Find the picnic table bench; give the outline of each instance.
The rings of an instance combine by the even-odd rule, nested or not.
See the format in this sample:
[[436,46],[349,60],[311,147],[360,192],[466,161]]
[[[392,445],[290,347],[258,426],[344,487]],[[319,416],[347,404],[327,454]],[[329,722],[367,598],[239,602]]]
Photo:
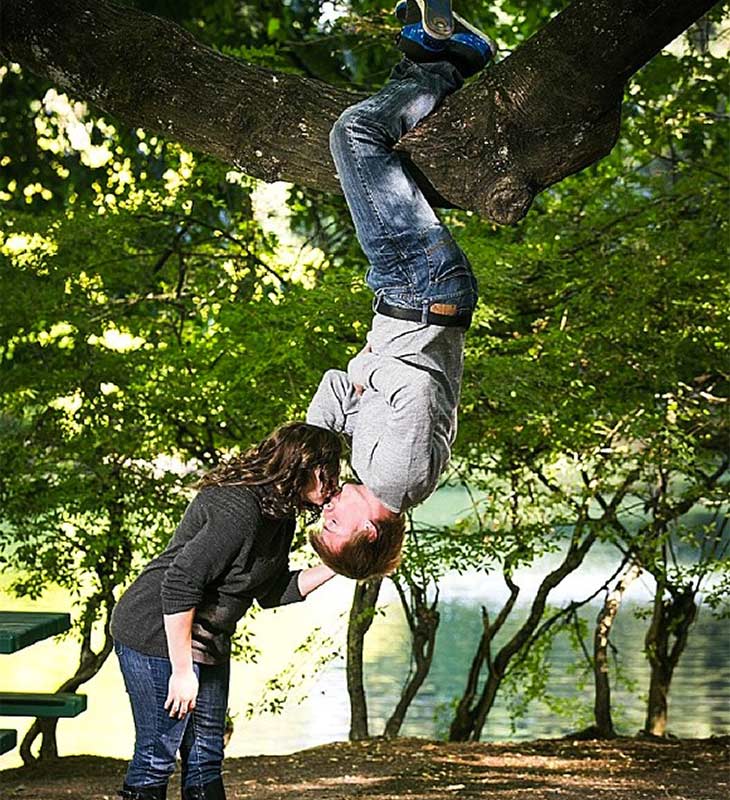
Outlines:
[[[10,654],[37,642],[68,630],[71,626],[70,615],[66,613],[37,612],[0,611],[0,654]],[[70,693],[25,693],[0,691],[0,716],[65,717],[75,717],[86,709],[87,699],[85,695]],[[17,743],[17,734],[15,730],[0,729],[0,754],[13,749]]]

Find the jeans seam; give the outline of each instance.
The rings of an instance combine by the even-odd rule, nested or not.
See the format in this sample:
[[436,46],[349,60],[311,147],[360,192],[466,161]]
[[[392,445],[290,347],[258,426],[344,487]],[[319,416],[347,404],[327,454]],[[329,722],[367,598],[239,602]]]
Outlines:
[[[150,772],[152,771],[152,764],[158,744],[161,745],[160,726],[160,714],[156,713],[154,715],[154,737],[152,742],[151,755],[152,756],[148,761],[147,767]],[[149,659],[145,659],[145,663],[148,673],[152,674],[152,663]],[[155,682],[153,678],[152,679],[153,688],[155,686]]]
[[195,753],[195,760],[197,771],[197,784],[202,787],[203,783],[203,776],[201,764],[201,757],[198,734],[196,723],[196,716],[193,710],[191,717],[190,724],[192,725],[193,739],[193,746]]
[[[135,750],[127,771],[128,777],[130,772],[140,772],[149,776],[152,772],[154,760],[156,756],[157,746],[160,742],[160,715],[155,712],[153,716],[153,723],[152,727],[154,734],[145,750],[141,752],[139,759],[137,749],[138,741],[135,735]],[[157,684],[152,673],[152,662],[150,657],[140,653],[132,648],[127,648],[122,645],[119,655],[126,654],[127,667],[125,672],[138,672],[140,664],[144,664],[144,670],[150,682],[155,697]],[[139,784],[140,788],[157,788],[168,785],[169,773],[163,784]],[[128,676],[124,673],[125,689]],[[130,697],[130,703],[132,700],[131,693],[127,690]],[[130,659],[134,662],[134,666],[130,665]]]
[[[440,250],[447,247],[445,237],[433,243],[425,251],[428,267],[428,290],[429,297],[441,287],[449,282],[457,279],[466,284],[461,292],[450,292],[449,296],[455,300],[468,294],[473,296],[470,303],[472,311],[476,304],[477,294],[474,285],[475,281],[472,267],[465,255],[459,247],[463,275],[452,276],[448,278],[440,277],[436,273],[433,256]],[[449,235],[447,230],[446,235]]]
[[[391,234],[384,222],[379,210],[373,199],[368,182],[364,180],[359,158],[355,151],[355,145],[351,137],[352,129],[348,127],[346,122],[345,127],[346,133],[345,140],[357,173],[359,179],[368,203],[386,238],[401,259],[406,262],[404,254],[397,241]],[[403,271],[403,276],[407,281],[409,291],[413,294],[415,290],[410,270]]]

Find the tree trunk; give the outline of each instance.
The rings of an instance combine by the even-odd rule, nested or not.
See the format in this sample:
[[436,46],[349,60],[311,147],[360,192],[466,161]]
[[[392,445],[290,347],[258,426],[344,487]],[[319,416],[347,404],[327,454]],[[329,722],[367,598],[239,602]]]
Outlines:
[[498,652],[490,669],[481,695],[474,709],[472,728],[468,738],[473,741],[479,741],[487,717],[493,706],[499,688],[512,658],[518,654],[527,643],[539,624],[545,609],[549,593],[580,566],[597,537],[595,530],[591,530],[580,543],[574,542],[560,565],[543,579],[530,608],[527,620]]
[[[580,566],[598,536],[597,520],[593,520],[584,537],[583,530],[587,523],[585,515],[588,511],[584,507],[579,513],[568,550],[559,566],[544,577],[531,604],[528,617],[511,638],[502,646],[494,659],[490,658],[490,644],[497,630],[489,631],[485,613],[485,629],[479,648],[479,652],[472,665],[466,692],[459,704],[450,728],[449,741],[479,741],[486,720],[492,708],[499,689],[512,659],[526,647],[539,626],[551,591]],[[621,484],[614,493],[610,503],[601,502],[603,510],[602,521],[607,522],[615,518],[617,509],[639,475],[639,469],[633,469],[627,473]],[[474,703],[465,701],[466,697],[475,698],[477,682],[482,663],[486,658],[488,669],[486,680],[479,696]],[[500,611],[499,626],[503,623],[512,608],[509,603]],[[509,583],[514,596],[514,583]]]
[[[281,179],[327,191],[340,191],[329,154],[327,134],[341,110],[363,97],[314,80],[244,64],[200,44],[190,34],[169,21],[103,0],[4,0],[0,6],[0,54],[49,79],[76,98],[88,100],[131,126],[140,126],[231,163],[248,174],[269,181]],[[406,136],[399,145],[432,201],[470,209],[498,223],[512,223],[524,216],[537,192],[607,155],[618,137],[621,99],[626,80],[664,46],[716,4],[715,0],[577,0],[510,56],[444,103],[443,107]]]
[[498,631],[511,612],[519,594],[520,589],[512,580],[509,574],[506,570],[504,576],[510,590],[510,595],[499,613],[494,625],[490,624],[489,613],[485,606],[481,608],[482,623],[482,632],[478,646],[470,666],[465,689],[458,701],[449,729],[449,741],[466,741],[473,729],[476,711],[476,704],[479,680],[484,663],[486,662],[490,671],[492,670],[491,644]]
[[350,740],[360,740],[369,738],[367,707],[363,676],[363,660],[364,638],[372,623],[376,604],[383,579],[373,579],[356,584],[349,619],[347,637],[347,686],[351,711]]
[[[647,711],[643,733],[660,737],[665,737],[668,719],[668,697],[674,671],[686,646],[689,630],[696,617],[697,607],[695,600],[695,593],[691,586],[685,587],[673,587],[664,581],[658,581],[654,600],[652,620],[645,639],[646,650],[651,670]],[[670,590],[670,599],[664,599],[665,589]]]
[[412,610],[399,584],[396,584],[411,633],[411,653],[416,665],[405,684],[398,702],[385,727],[383,735],[387,738],[392,738],[398,735],[407,711],[430,670],[434,653],[436,635],[440,620],[440,615],[437,609],[438,591],[432,604],[428,604],[426,596],[426,587],[418,586],[409,580],[410,596],[413,607]]
[[[113,604],[113,596],[103,598],[105,608],[104,629],[105,635],[101,649],[96,652],[90,648],[91,627],[96,617],[96,611],[103,599],[98,595],[92,598],[84,616],[91,621],[84,633],[79,664],[75,673],[56,689],[57,693],[73,692],[96,675],[107,659],[113,647],[113,640],[109,631],[109,625]],[[38,760],[51,760],[58,757],[56,735],[58,719],[36,718],[24,736],[19,749],[24,764],[29,765]],[[33,755],[31,749],[37,736],[42,736],[40,751],[37,757]]]
[[627,570],[611,592],[607,596],[597,618],[594,636],[594,676],[595,690],[594,711],[595,723],[594,734],[601,738],[614,738],[615,732],[611,715],[611,694],[609,678],[608,647],[610,633],[624,595],[627,589],[641,573],[640,565],[633,563]]

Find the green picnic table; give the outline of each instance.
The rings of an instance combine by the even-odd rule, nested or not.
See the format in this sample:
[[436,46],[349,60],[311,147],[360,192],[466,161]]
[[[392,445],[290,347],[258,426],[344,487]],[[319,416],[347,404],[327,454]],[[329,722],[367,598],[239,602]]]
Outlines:
[[[68,630],[72,626],[69,613],[0,611],[0,654],[11,654],[37,642]],[[86,696],[69,693],[50,693],[44,694],[9,692],[0,692],[0,716],[67,717],[74,717],[86,710]],[[17,741],[17,734],[15,730],[0,730],[0,754],[15,748]]]
[[50,637],[68,630],[71,625],[70,614],[66,613],[34,612],[0,611],[0,654],[8,654],[13,653],[36,642]]

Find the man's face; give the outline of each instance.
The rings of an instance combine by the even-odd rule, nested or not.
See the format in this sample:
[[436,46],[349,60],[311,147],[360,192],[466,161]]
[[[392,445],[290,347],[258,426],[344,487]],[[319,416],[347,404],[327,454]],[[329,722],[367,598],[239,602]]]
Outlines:
[[334,495],[323,507],[324,525],[318,537],[331,551],[337,553],[358,531],[368,530],[373,539],[377,536],[377,530],[374,523],[382,517],[385,510],[366,486],[355,484],[345,484],[338,494]]

